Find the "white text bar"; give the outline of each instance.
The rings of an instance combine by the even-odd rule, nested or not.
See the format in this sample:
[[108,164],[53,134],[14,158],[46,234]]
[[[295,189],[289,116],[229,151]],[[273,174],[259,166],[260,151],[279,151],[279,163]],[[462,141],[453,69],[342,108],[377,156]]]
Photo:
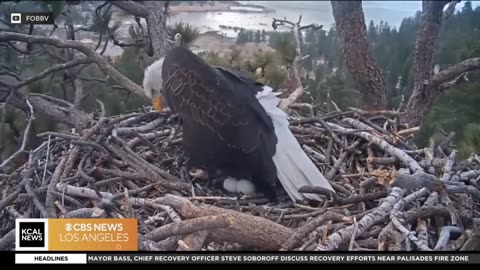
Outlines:
[[16,264],[87,264],[87,254],[66,254],[15,254],[15,260]]

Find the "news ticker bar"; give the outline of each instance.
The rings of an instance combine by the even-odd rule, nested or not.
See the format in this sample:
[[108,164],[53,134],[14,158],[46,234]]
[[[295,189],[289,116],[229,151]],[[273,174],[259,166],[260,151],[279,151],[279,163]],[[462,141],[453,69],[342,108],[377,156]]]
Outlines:
[[132,264],[189,264],[202,263],[218,264],[253,263],[262,263],[266,264],[271,263],[315,263],[322,264],[326,263],[333,264],[355,263],[362,264],[416,264],[420,263],[433,264],[480,264],[480,253],[476,254],[466,254],[458,253],[446,254],[400,253],[402,254],[388,253],[375,254],[369,253],[334,253],[330,254],[320,253],[268,253],[264,254],[258,253],[242,253],[238,254],[234,253],[207,253],[129,253],[54,253],[15,253],[15,264],[121,264],[129,263]]
[[17,13],[10,13],[10,23],[13,24],[54,24],[54,16],[52,12],[19,12]]

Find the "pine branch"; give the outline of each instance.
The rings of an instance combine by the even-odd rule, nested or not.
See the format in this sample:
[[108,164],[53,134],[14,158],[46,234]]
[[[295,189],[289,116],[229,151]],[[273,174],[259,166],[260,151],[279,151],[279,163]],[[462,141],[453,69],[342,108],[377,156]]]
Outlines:
[[46,44],[60,48],[69,48],[77,50],[81,52],[93,60],[102,71],[110,76],[112,79],[140,97],[142,97],[146,100],[148,100],[144,93],[143,88],[126,77],[117,70],[103,57],[87,46],[77,41],[63,40],[41,36],[30,35],[8,32],[2,32],[0,35],[0,42],[17,41],[26,42],[32,44]]
[[454,0],[456,1],[451,1],[448,5],[447,9],[444,11],[443,15],[442,20],[445,21],[454,13],[456,4],[460,3],[462,1]]
[[427,84],[433,87],[436,87],[442,84],[447,83],[453,80],[456,80],[457,77],[461,76],[465,73],[473,70],[480,69],[480,57],[475,58],[469,58],[446,69],[441,71],[432,77],[432,78]]
[[48,68],[43,71],[32,76],[14,85],[15,88],[18,89],[24,86],[33,82],[44,78],[50,74],[54,72],[74,67],[84,64],[88,64],[93,62],[95,61],[91,58],[88,57],[86,58],[77,59],[61,64],[54,65]]

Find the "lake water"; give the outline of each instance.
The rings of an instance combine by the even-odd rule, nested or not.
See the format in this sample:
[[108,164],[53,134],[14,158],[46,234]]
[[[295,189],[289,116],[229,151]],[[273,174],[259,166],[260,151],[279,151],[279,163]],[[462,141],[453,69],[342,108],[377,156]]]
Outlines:
[[[323,25],[325,29],[329,29],[334,22],[330,1],[238,1],[242,3],[249,3],[264,6],[275,10],[277,12],[269,13],[249,13],[227,12],[184,13],[179,14],[170,18],[171,22],[183,21],[189,23],[198,27],[201,32],[212,31],[220,31],[228,36],[236,37],[237,33],[232,30],[221,29],[218,25],[223,25],[234,26],[257,30],[273,30],[271,26],[273,18],[282,18],[287,17],[288,20],[297,21],[300,14],[302,15],[302,24],[308,24],[315,23]],[[404,17],[414,16],[417,11],[421,10],[422,5],[420,1],[363,1],[363,9],[367,26],[371,19],[378,24],[381,20],[386,21],[392,26],[398,27]],[[478,6],[480,1],[473,1],[473,7]],[[457,4],[457,9],[463,8],[463,3]]]
[[[275,12],[269,13],[254,13],[220,12],[188,13],[181,13],[171,18],[171,22],[181,21],[197,26],[201,32],[212,31],[220,31],[229,36],[235,37],[236,33],[232,30],[221,29],[218,25],[223,25],[234,26],[257,30],[273,30],[271,26],[273,18],[286,18],[292,21],[297,21],[299,16],[302,15],[302,24],[308,24],[315,23],[323,25],[325,29],[329,29],[334,22],[330,1],[239,1],[245,3],[249,3],[264,6],[275,10]],[[414,15],[421,7],[421,1],[363,1],[363,8],[367,24],[372,20],[378,24],[381,20],[386,21],[393,26],[399,26],[403,18]]]

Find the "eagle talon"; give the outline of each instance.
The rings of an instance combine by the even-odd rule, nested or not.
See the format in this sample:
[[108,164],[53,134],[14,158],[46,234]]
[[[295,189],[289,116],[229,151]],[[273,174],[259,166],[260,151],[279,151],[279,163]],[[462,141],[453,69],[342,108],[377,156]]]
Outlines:
[[194,169],[189,171],[189,175],[195,178],[197,178],[202,180],[206,180],[210,177],[208,177],[208,173],[204,170],[200,169]]

